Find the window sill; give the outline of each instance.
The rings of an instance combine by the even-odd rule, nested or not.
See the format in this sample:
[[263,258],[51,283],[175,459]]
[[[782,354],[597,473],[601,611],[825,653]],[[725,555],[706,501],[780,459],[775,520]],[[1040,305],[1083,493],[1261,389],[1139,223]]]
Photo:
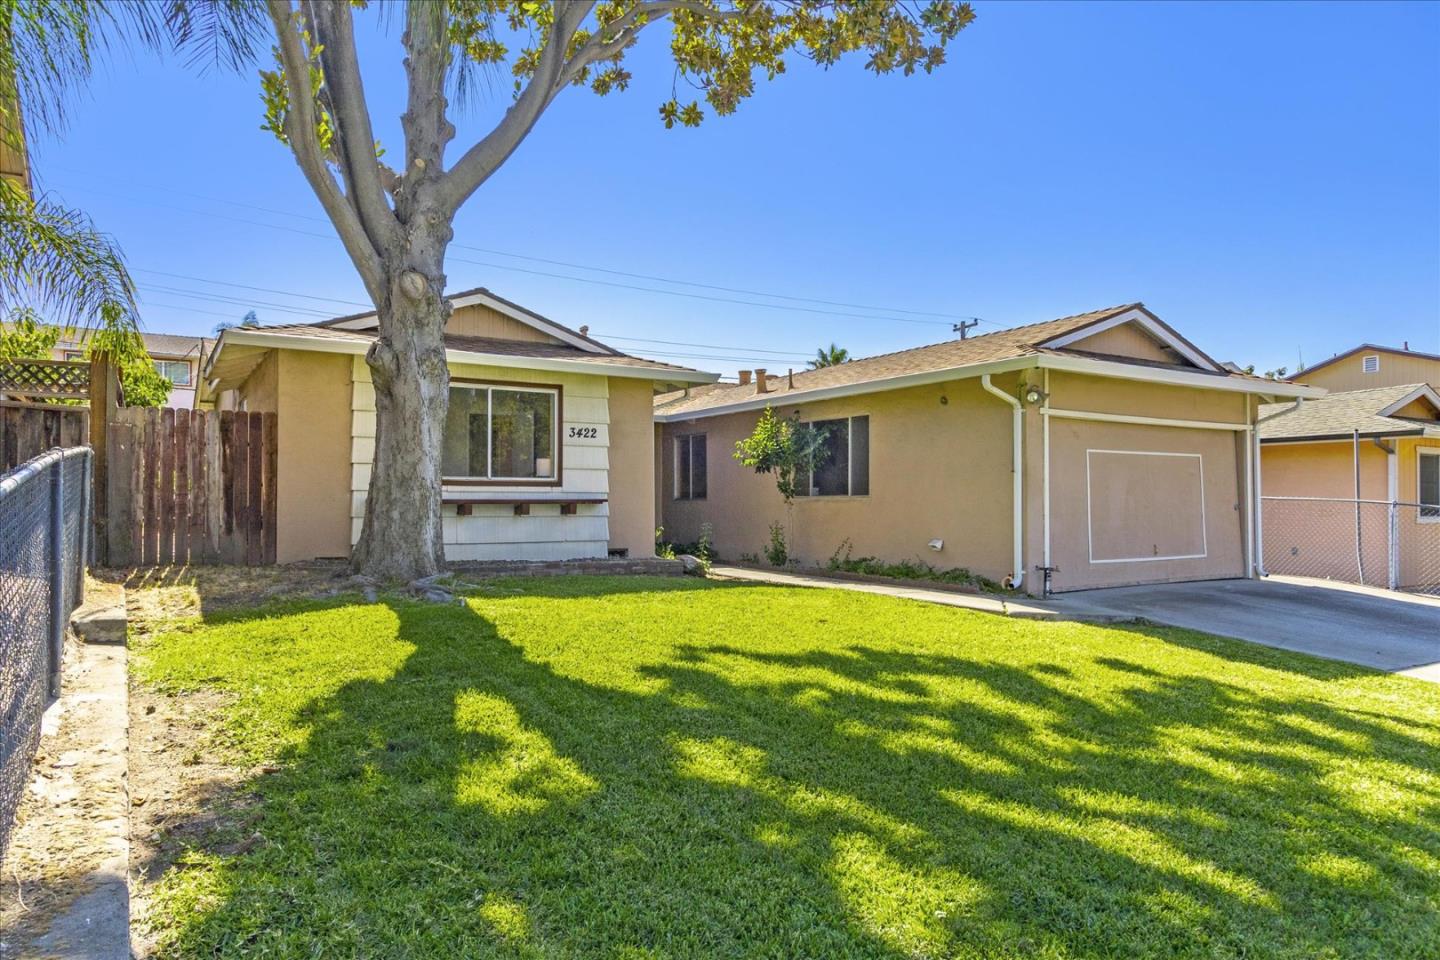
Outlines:
[[831,495],[807,495],[797,496],[793,498],[794,502],[817,501],[866,501],[871,498],[871,494],[860,495],[835,494]]

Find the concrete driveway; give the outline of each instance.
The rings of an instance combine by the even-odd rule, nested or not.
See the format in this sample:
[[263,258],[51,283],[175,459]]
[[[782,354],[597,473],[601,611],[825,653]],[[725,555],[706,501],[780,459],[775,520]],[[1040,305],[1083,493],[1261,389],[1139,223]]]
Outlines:
[[1271,578],[1264,580],[1230,580],[1089,590],[1059,595],[1046,604],[1060,612],[1080,616],[1095,614],[1139,617],[1152,622],[1182,627],[1440,681],[1440,599],[1290,578]]

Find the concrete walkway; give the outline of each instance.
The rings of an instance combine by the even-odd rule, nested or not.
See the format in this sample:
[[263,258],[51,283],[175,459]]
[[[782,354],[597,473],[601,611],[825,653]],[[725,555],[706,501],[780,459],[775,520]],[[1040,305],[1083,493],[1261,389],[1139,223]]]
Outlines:
[[911,586],[838,579],[817,574],[805,574],[787,571],[716,565],[710,568],[711,577],[782,585],[847,590],[904,598],[1017,618],[1044,620],[1080,619],[1089,622],[1113,622],[1126,618],[1098,611],[1068,614],[1025,597],[1009,598],[993,594],[976,594]]

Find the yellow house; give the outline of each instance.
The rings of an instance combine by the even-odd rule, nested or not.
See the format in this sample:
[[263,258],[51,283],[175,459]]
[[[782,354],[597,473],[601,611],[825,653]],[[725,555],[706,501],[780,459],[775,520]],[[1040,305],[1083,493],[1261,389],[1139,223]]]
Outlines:
[[[708,522],[721,557],[761,553],[774,523],[784,527],[790,554],[803,564],[822,564],[839,549],[892,561],[920,559],[940,568],[963,567],[1034,593],[1104,586],[1254,576],[1257,527],[1255,422],[1261,400],[1321,396],[1321,389],[1247,376],[1220,365],[1138,302],[1065,318],[782,376],[743,371],[739,383],[695,387],[656,398],[656,509],[671,540],[694,541]],[[757,474],[732,458],[735,442],[748,435],[764,409],[826,427],[827,457],[788,507],[769,476]]]
[[[612,556],[651,557],[654,550],[652,400],[655,391],[714,382],[715,375],[630,356],[502,298],[484,288],[455,293],[445,339],[452,383],[445,440],[442,500],[445,551],[448,560],[563,560]],[[209,355],[203,372],[204,399],[216,398],[224,408],[277,413],[277,561],[347,556],[359,536],[372,465],[376,422],[374,392],[364,355],[379,333],[374,312],[308,325],[226,329]]]
[[1261,416],[1264,563],[1269,572],[1342,580],[1375,586],[1433,591],[1440,588],[1440,391],[1440,356],[1365,344],[1296,373],[1295,378],[1332,391],[1322,398],[1265,407]]

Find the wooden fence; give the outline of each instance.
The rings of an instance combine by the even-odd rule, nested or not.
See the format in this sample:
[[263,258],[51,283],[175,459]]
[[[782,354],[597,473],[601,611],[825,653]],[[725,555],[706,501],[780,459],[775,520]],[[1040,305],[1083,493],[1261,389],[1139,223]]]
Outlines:
[[89,406],[47,404],[8,400],[0,400],[0,474],[54,447],[71,447],[89,443]]
[[138,407],[113,409],[108,422],[108,492],[106,508],[106,562],[112,566],[220,563],[256,565],[275,563],[276,531],[276,414]]

